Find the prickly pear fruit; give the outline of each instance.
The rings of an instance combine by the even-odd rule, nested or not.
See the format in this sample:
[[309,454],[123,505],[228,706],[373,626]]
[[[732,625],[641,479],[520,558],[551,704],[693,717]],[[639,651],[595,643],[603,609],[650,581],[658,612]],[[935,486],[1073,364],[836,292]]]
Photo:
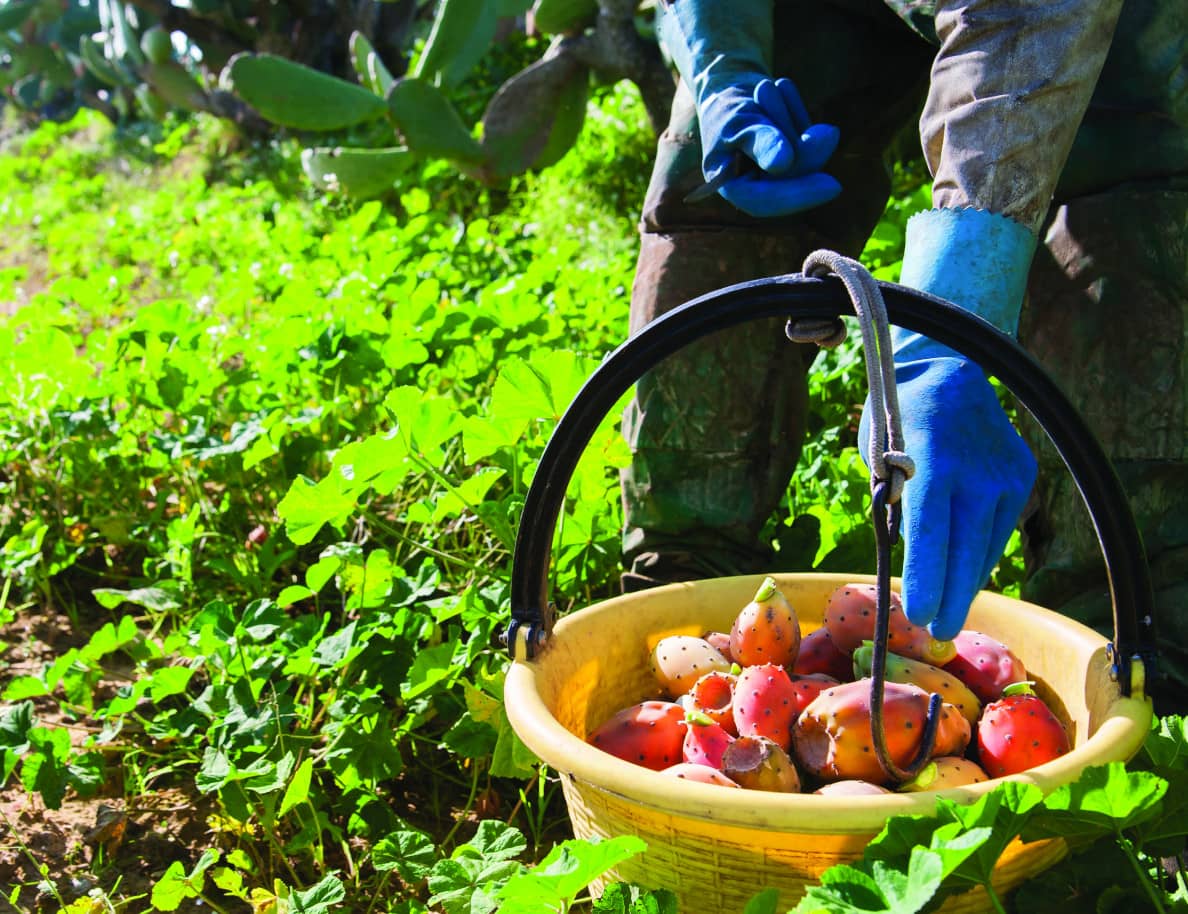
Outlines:
[[963,630],[952,640],[957,654],[944,664],[944,669],[960,679],[984,703],[992,702],[1001,697],[1006,686],[1027,679],[1027,673],[1023,663],[1006,645],[982,633],[971,630]]
[[[956,707],[972,726],[976,724],[981,711],[981,703],[977,697],[958,677],[932,665],[888,652],[886,656],[885,680],[916,685],[927,691],[939,693],[944,701]],[[874,646],[871,642],[866,642],[854,652],[853,663],[854,675],[859,678],[872,675]]]
[[825,674],[839,681],[846,681],[852,677],[852,663],[850,654],[842,651],[836,646],[830,637],[827,629],[821,627],[810,632],[802,638],[796,661],[793,666],[791,672],[797,675]]
[[813,674],[809,675],[792,675],[790,678],[792,682],[794,693],[795,714],[798,715],[823,691],[834,686],[841,684],[839,680],[824,674]]
[[[851,654],[865,641],[874,639],[877,602],[877,589],[875,585],[851,583],[838,587],[828,599],[824,614],[824,625],[835,645],[844,652]],[[951,642],[936,641],[925,628],[912,624],[904,614],[900,595],[892,590],[890,597],[887,649],[901,655],[940,666],[956,654]]]
[[852,779],[828,783],[813,791],[814,794],[828,796],[852,796],[889,794],[893,792],[882,786],[865,781]]
[[722,727],[700,712],[694,711],[686,715],[686,729],[683,744],[683,757],[684,761],[717,769],[721,769],[723,752],[734,738]]
[[718,631],[710,631],[703,634],[704,639],[723,654],[729,661],[734,662],[734,659],[730,651],[730,637],[729,633]]
[[674,698],[689,691],[699,678],[710,672],[727,671],[731,668],[731,663],[703,639],[695,636],[673,635],[659,639],[651,654],[650,667],[658,682],[668,695]]
[[737,789],[741,786],[717,769],[694,763],[682,762],[662,770],[660,773],[678,778]]
[[738,676],[731,672],[714,671],[706,674],[696,681],[688,693],[692,707],[703,713],[733,736],[738,735],[733,713],[733,698]]
[[735,687],[733,706],[734,721],[740,737],[761,736],[769,738],[786,751],[791,744],[791,725],[799,712],[795,687],[783,666],[773,663],[744,668],[739,674]]
[[149,62],[156,64],[163,64],[172,59],[173,55],[173,47],[170,32],[160,25],[154,25],[148,29],[141,35],[140,44],[142,51]]
[[[799,716],[793,726],[793,745],[798,762],[804,770],[825,781],[858,779],[886,785],[890,779],[879,763],[874,747],[871,717],[871,679],[861,679],[824,690]],[[884,685],[884,731],[889,757],[899,767],[909,765],[916,756],[927,715],[930,694],[916,686],[886,681]],[[970,738],[970,724],[953,706],[942,703],[933,756],[963,754]]]
[[661,770],[683,761],[683,745],[685,729],[685,710],[676,703],[654,700],[648,700],[620,710],[589,733],[587,742],[619,758],[655,770]]
[[971,760],[957,756],[944,756],[931,759],[912,779],[901,784],[897,789],[902,792],[916,792],[940,790],[963,786],[988,780],[986,772]]
[[1067,732],[1052,711],[1034,691],[1029,681],[1007,685],[1003,697],[986,706],[977,728],[978,760],[989,777],[1000,777],[1020,772],[1056,758],[1068,752],[1071,747]]
[[740,611],[734,622],[731,632],[731,654],[735,661],[744,667],[768,663],[791,666],[796,659],[800,644],[801,636],[798,618],[794,610],[780,591],[774,579],[768,577],[761,584],[752,601]]
[[722,765],[723,773],[744,788],[778,792],[800,792],[800,775],[787,752],[775,742],[763,736],[739,737],[729,744],[723,754]]

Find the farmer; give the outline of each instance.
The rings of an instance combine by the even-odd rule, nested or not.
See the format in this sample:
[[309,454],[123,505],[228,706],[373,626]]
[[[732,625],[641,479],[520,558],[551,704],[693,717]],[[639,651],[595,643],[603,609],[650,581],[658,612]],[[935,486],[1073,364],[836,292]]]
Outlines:
[[[1042,2],[879,0],[671,0],[660,15],[660,34],[681,76],[644,205],[641,247],[631,305],[632,332],[690,298],[735,282],[799,270],[806,254],[823,247],[857,258],[890,194],[887,161],[918,131],[932,183],[934,208],[910,220],[900,283],[951,300],[1014,335],[1044,364],[1100,437],[1130,494],[1152,564],[1161,634],[1160,657],[1175,694],[1188,691],[1188,440],[1188,70],[1188,3],[1157,0]],[[917,469],[903,496],[904,594],[907,615],[942,639],[956,634],[1024,512],[1029,581],[1024,596],[1109,632],[1112,618],[1100,551],[1078,494],[1042,433],[1021,422],[1027,441],[1011,426],[982,370],[935,342],[896,327],[893,340],[905,443]],[[672,357],[641,381],[623,422],[634,460],[623,474],[625,591],[676,580],[771,570],[773,555],[760,534],[787,488],[805,434],[806,374],[818,349],[787,341],[782,320],[720,332]],[[726,173],[708,198],[699,188]]]

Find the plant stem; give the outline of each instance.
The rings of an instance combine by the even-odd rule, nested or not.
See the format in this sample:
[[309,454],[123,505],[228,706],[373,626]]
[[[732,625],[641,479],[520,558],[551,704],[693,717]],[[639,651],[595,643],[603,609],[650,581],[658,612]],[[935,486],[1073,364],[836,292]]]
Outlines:
[[1131,841],[1121,833],[1117,833],[1117,842],[1134,870],[1143,889],[1155,909],[1162,914],[1166,914],[1166,908],[1159,896],[1148,873],[1143,868],[1138,858]]

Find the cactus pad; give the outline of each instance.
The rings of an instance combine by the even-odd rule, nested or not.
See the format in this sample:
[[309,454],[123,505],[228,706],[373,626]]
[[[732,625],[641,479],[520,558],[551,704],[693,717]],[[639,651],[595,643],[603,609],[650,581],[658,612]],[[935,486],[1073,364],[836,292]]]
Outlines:
[[536,28],[544,34],[554,35],[578,33],[595,23],[599,8],[597,0],[536,0],[532,8],[533,20]]
[[378,196],[391,189],[394,183],[416,159],[415,155],[405,147],[370,149],[365,148],[332,147],[328,148],[306,148],[301,155],[302,166],[308,178],[319,190],[343,193],[353,198],[366,199]]
[[387,110],[386,102],[367,89],[275,55],[242,53],[229,60],[225,71],[235,94],[267,120],[290,128],[315,131],[343,129],[382,116]]
[[493,97],[483,117],[484,128],[482,145],[489,155],[488,180],[499,182],[533,168],[541,168],[554,163],[570,148],[580,132],[584,120],[589,80],[588,68],[568,54],[561,53],[546,57],[509,79]]
[[140,67],[138,72],[147,84],[152,87],[154,93],[172,107],[193,111],[208,110],[209,103],[206,91],[193,75],[177,62],[169,61],[163,64],[147,63]]
[[450,86],[457,84],[468,74],[490,46],[495,34],[498,17],[498,0],[442,0],[429,36],[412,75],[441,85]]
[[36,0],[17,0],[0,8],[0,31],[6,31],[18,28],[33,12],[37,4]]
[[397,81],[388,94],[389,116],[403,136],[409,148],[419,155],[446,158],[462,164],[476,164],[484,159],[485,153],[444,94],[434,85],[421,79],[407,78]]
[[349,43],[352,64],[361,83],[378,96],[385,97],[390,90],[395,80],[366,36],[357,31],[352,33]]

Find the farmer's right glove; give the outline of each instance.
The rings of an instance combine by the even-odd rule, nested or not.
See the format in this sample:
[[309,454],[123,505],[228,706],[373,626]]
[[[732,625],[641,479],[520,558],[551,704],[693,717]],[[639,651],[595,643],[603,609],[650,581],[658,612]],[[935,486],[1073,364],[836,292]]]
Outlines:
[[695,96],[703,155],[702,168],[707,182],[728,179],[717,192],[738,209],[757,217],[786,215],[821,205],[840,194],[841,184],[821,170],[836,148],[840,136],[836,127],[812,124],[797,90],[790,80],[769,78],[773,33],[771,0],[673,0],[664,4],[658,28],[680,74]]

